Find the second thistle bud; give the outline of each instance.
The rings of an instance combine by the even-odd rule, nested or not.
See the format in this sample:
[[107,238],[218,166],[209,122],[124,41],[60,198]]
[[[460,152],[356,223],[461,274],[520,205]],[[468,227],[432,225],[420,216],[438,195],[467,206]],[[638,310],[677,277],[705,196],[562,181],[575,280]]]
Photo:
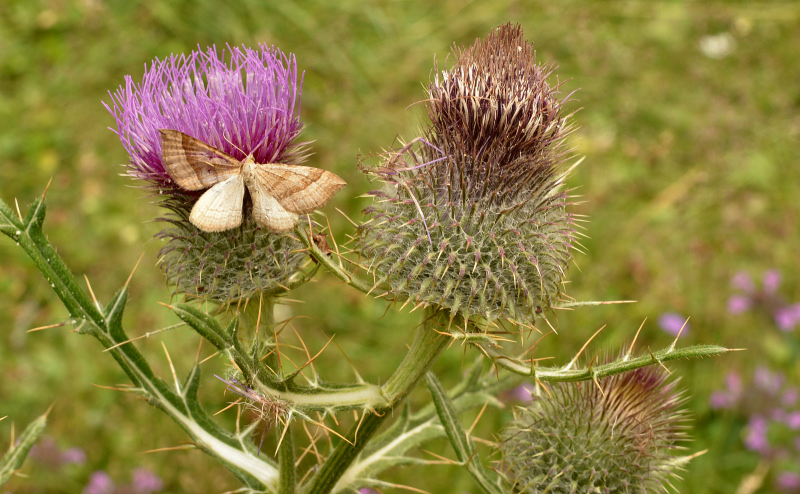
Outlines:
[[601,492],[664,492],[677,472],[690,458],[673,455],[686,438],[686,412],[680,408],[686,400],[676,389],[676,381],[667,382],[665,372],[655,367],[647,367],[601,380],[596,385],[590,382],[562,384],[550,389],[550,395],[536,398],[528,407],[515,410],[516,418],[506,426],[502,434],[500,468],[515,493],[537,493],[544,492],[586,494]]
[[573,219],[566,209],[568,196],[561,188],[563,177],[558,169],[569,153],[563,141],[571,129],[567,116],[562,115],[558,90],[547,83],[551,68],[537,64],[531,47],[518,26],[503,25],[467,49],[455,51],[455,65],[435,75],[428,86],[427,109],[431,122],[415,146],[384,154],[383,165],[366,171],[385,182],[385,188],[371,192],[376,202],[364,212],[371,218],[359,228],[357,250],[367,259],[379,283],[389,286],[390,294],[410,299],[415,304],[441,306],[466,317],[477,316],[487,320],[504,319],[528,322],[555,303],[568,268],[574,236]]

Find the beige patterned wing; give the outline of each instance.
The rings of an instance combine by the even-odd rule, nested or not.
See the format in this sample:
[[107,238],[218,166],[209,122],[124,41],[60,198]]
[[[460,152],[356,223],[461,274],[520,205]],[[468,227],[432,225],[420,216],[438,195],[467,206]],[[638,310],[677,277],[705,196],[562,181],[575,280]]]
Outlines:
[[309,213],[324,206],[346,183],[334,173],[314,167],[280,164],[255,164],[255,180],[264,187],[267,193],[277,200],[284,209],[293,213]]
[[193,207],[189,218],[191,223],[201,230],[208,232],[219,232],[238,227],[242,222],[242,214],[245,184],[242,175],[235,175],[213,186],[200,197]]
[[262,184],[256,182],[248,185],[253,204],[253,215],[256,222],[273,232],[283,232],[293,229],[299,222],[299,215],[288,211],[280,204],[276,198],[270,195]]
[[241,162],[221,151],[208,145],[201,141],[179,131],[170,129],[160,129],[162,152],[162,160],[167,171],[172,179],[182,188],[188,190],[198,190],[205,189],[241,173]]

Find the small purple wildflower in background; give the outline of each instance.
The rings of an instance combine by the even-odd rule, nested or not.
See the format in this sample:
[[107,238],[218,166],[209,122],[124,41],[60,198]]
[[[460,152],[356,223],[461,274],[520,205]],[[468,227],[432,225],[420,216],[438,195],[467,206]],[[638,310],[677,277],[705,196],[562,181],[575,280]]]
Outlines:
[[753,384],[761,391],[771,396],[776,396],[786,381],[785,375],[779,372],[772,372],[765,367],[761,366],[756,369],[754,373]]
[[359,493],[360,494],[380,494],[379,491],[376,490],[371,488],[363,488],[358,491]]
[[103,471],[96,471],[91,476],[89,482],[83,491],[83,494],[113,494],[116,490],[116,485],[109,475]]
[[111,477],[105,471],[97,471],[93,473],[87,485],[83,490],[83,494],[149,494],[160,492],[164,487],[163,481],[154,473],[146,468],[140,467],[132,470],[132,480],[129,484],[117,486]]
[[51,436],[46,436],[34,445],[30,453],[30,457],[38,460],[46,464],[51,468],[58,468],[67,464],[84,464],[86,461],[86,453],[80,448],[74,447],[62,451],[56,443],[55,439]]
[[765,367],[759,367],[754,372],[751,382],[744,384],[738,374],[733,371],[727,375],[725,389],[714,391],[710,397],[711,407],[715,409],[727,409],[748,420],[743,432],[743,443],[746,448],[762,457],[762,461],[767,461],[775,475],[773,482],[777,490],[784,492],[800,492],[800,479],[794,467],[800,464],[800,410],[798,404],[800,393],[796,387],[787,384],[787,377],[783,373],[772,371]]
[[504,393],[501,398],[505,402],[517,402],[528,403],[533,401],[533,395],[534,387],[528,383],[524,383]]
[[788,472],[783,472],[778,475],[775,483],[777,488],[783,491],[792,492],[796,492],[800,491],[800,474],[794,472],[786,471]]
[[781,398],[781,404],[784,406],[794,406],[798,402],[798,398],[800,398],[800,393],[797,388],[793,387],[789,387],[791,388],[786,389],[783,394]]
[[674,336],[678,336],[679,332],[683,337],[688,333],[689,329],[687,318],[677,313],[671,312],[667,312],[659,316],[658,323],[662,330]]
[[760,307],[769,313],[777,327],[783,331],[792,331],[800,322],[800,304],[788,304],[777,292],[781,279],[781,273],[773,269],[764,273],[762,280],[762,285],[759,290],[750,276],[744,272],[738,272],[732,279],[731,283],[732,287],[742,292],[731,296],[728,300],[727,307],[729,313],[736,315]]
[[765,456],[770,453],[770,446],[767,435],[769,424],[768,420],[764,417],[760,415],[751,416],[747,426],[747,433],[744,442],[746,447],[751,450],[759,453]]
[[132,480],[131,485],[137,493],[148,494],[161,491],[164,487],[163,480],[147,468],[140,467],[135,469],[132,474]]
[[735,372],[730,372],[726,377],[726,390],[715,390],[711,395],[710,401],[712,409],[726,409],[733,408],[741,398],[743,390],[741,377]]
[[776,309],[773,315],[777,327],[783,331],[792,331],[796,325],[800,324],[800,303]]

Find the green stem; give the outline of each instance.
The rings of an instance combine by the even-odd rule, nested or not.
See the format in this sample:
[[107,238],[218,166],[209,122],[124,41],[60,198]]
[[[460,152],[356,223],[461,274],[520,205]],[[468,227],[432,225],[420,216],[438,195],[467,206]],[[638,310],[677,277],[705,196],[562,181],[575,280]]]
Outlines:
[[425,308],[425,321],[418,329],[410,349],[403,361],[390,378],[382,387],[382,393],[389,401],[391,409],[406,397],[426,374],[446,346],[451,342],[451,338],[440,333],[449,323],[449,312],[438,308]]
[[392,415],[392,409],[402,402],[421,380],[450,341],[450,338],[437,332],[449,322],[449,314],[441,309],[427,308],[425,312],[425,321],[420,325],[410,348],[404,359],[385,385],[381,389],[390,405],[366,414],[361,422],[353,426],[346,436],[347,440],[339,443],[330,457],[325,461],[305,492],[317,494],[326,494],[334,490],[338,491],[347,486],[338,487],[337,482],[385,420]]
[[291,429],[291,423],[287,423],[285,427],[275,428],[279,435],[282,433],[283,437],[278,437],[280,442],[278,451],[279,471],[279,494],[296,494],[296,489],[295,448],[293,435]]
[[674,345],[657,351],[650,351],[646,354],[638,357],[622,359],[606,364],[591,366],[587,368],[576,368],[572,363],[563,367],[533,367],[530,363],[506,355],[496,346],[480,342],[476,343],[492,360],[496,364],[522,376],[529,376],[534,380],[552,382],[572,382],[592,380],[626,372],[650,365],[680,359],[713,356],[728,352],[732,350],[716,345],[699,345],[683,348],[674,348]]
[[370,293],[375,288],[373,283],[350,272],[336,262],[327,254],[320,249],[310,236],[309,232],[299,226],[295,228],[294,232],[308,250],[310,255],[320,264],[326,267],[329,271],[349,285],[365,293]]

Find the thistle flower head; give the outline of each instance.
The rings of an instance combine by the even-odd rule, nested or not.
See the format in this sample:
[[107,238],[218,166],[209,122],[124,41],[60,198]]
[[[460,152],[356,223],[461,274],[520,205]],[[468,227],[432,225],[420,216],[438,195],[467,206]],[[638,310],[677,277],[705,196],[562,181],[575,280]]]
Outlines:
[[299,243],[285,236],[274,235],[262,229],[246,214],[243,226],[226,232],[212,233],[200,231],[189,222],[189,211],[203,191],[186,191],[173,182],[164,164],[159,129],[174,129],[189,135],[242,161],[251,153],[256,163],[298,164],[304,159],[303,144],[295,142],[303,126],[299,118],[301,88],[294,57],[274,48],[260,46],[256,50],[245,47],[229,47],[221,54],[213,47],[153,62],[146,70],[141,83],[135,83],[129,75],[105,106],[116,119],[116,132],[130,157],[126,175],[143,181],[163,198],[162,204],[175,214],[165,219],[172,225],[157,235],[167,242],[160,253],[161,263],[168,281],[178,293],[223,303],[252,296],[255,292],[277,290],[288,284],[290,278],[296,275],[305,256],[299,252]]
[[674,455],[681,448],[680,443],[687,440],[687,412],[679,408],[687,401],[681,392],[676,392],[677,381],[667,382],[667,374],[656,367],[648,367],[602,379],[598,383],[562,384],[549,389],[551,395],[538,397],[529,406],[515,410],[515,419],[504,428],[500,447],[501,459],[500,466],[514,492],[539,493],[653,492],[666,490],[672,478],[690,458]]
[[159,129],[174,129],[189,135],[242,161],[252,152],[256,162],[296,164],[302,161],[302,143],[295,143],[303,125],[299,118],[301,88],[298,84],[295,56],[283,54],[279,49],[261,46],[256,50],[245,47],[228,47],[227,53],[220,55],[215,46],[186,55],[173,55],[164,60],[156,60],[147,68],[140,84],[135,83],[131,76],[126,76],[124,85],[111,95],[112,104],[104,104],[115,118],[119,137],[130,158],[127,175],[147,182],[161,193],[197,196],[174,185],[163,163]]
[[370,192],[376,202],[364,211],[370,219],[359,227],[357,250],[367,259],[380,284],[388,285],[390,294],[404,296],[417,304],[442,306],[465,317],[529,321],[552,306],[561,292],[561,283],[566,274],[574,237],[573,218],[566,210],[568,195],[561,188],[564,176],[559,169],[570,153],[563,141],[572,128],[563,112],[558,90],[547,82],[552,68],[537,64],[519,26],[503,25],[467,49],[454,51],[455,60],[451,68],[435,73],[428,86],[427,112],[431,120],[413,146],[385,153],[381,166],[364,171],[384,181],[385,188]]

